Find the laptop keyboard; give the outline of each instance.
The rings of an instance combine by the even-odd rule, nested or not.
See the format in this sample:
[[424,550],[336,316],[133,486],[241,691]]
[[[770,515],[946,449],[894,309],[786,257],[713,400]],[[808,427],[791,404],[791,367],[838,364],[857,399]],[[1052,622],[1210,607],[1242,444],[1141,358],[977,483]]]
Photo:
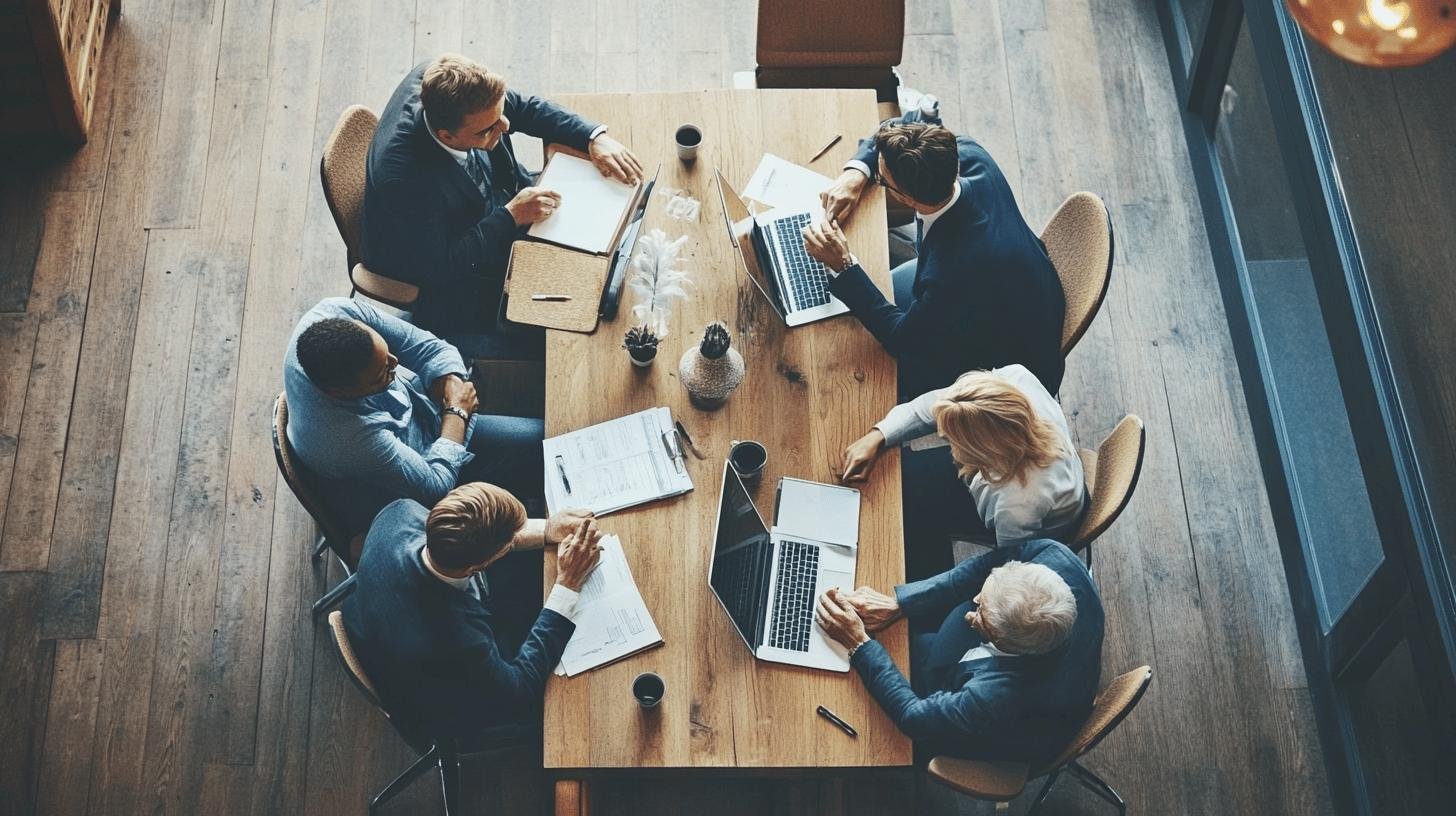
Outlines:
[[830,299],[827,268],[811,257],[805,249],[801,230],[810,223],[811,216],[808,212],[785,217],[772,223],[771,228],[775,236],[784,275],[789,281],[789,311],[800,311],[827,304]]
[[767,645],[777,648],[807,653],[813,620],[814,596],[819,570],[819,546],[789,540],[781,540],[772,617]]

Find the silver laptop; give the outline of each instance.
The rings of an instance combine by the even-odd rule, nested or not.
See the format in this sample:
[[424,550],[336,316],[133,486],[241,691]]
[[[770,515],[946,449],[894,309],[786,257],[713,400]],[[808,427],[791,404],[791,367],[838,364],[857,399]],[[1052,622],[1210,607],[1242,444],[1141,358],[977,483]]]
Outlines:
[[800,230],[823,213],[816,209],[777,208],[755,215],[719,171],[714,171],[729,235],[743,268],[759,292],[790,327],[797,326],[845,313],[849,308],[828,292],[828,268],[809,256]]
[[709,564],[709,585],[753,655],[763,660],[842,672],[850,669],[846,649],[828,637],[814,620],[814,608],[820,595],[833,586],[848,591],[854,587],[860,496],[856,489],[787,478],[780,480],[776,504],[778,513],[774,528],[767,528],[737,473],[725,462],[714,548]]

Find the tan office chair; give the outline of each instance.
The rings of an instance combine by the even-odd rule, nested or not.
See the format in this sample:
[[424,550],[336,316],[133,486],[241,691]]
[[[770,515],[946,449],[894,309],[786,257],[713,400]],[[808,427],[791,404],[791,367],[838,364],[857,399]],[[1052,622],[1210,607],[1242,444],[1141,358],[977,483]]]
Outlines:
[[394,727],[407,744],[420,753],[414,763],[385,787],[371,802],[368,810],[372,814],[402,791],[421,774],[433,768],[439,769],[446,815],[460,813],[460,769],[462,756],[516,749],[534,744],[539,738],[539,728],[533,729],[523,724],[514,724],[486,729],[467,754],[460,752],[452,740],[434,740],[402,726],[385,707],[373,683],[364,671],[347,633],[342,612],[335,610],[329,614],[328,624],[340,663],[355,687]]
[[1044,776],[1048,778],[1027,814],[1035,814],[1062,773],[1068,770],[1078,782],[1117,808],[1120,814],[1126,814],[1126,804],[1112,787],[1077,761],[1119,725],[1139,702],[1151,682],[1152,672],[1150,666],[1143,666],[1115,678],[1097,695],[1091,715],[1071,743],[1054,761],[1042,768],[1032,768],[1025,763],[1005,762],[986,762],[941,756],[931,760],[928,769],[931,778],[951,788],[976,799],[997,802],[997,811],[1006,810],[1010,802],[1022,793],[1029,781]]
[[1125,416],[1099,446],[1097,451],[1079,450],[1089,495],[1090,506],[1076,534],[1066,544],[1075,552],[1084,552],[1089,569],[1091,565],[1091,544],[1112,525],[1129,503],[1139,478],[1145,451],[1146,433],[1142,420],[1134,414]]
[[1066,304],[1061,344],[1062,354],[1066,356],[1086,332],[1100,308],[1108,291],[1114,255],[1114,235],[1112,222],[1105,203],[1097,196],[1087,191],[1073,194],[1061,204],[1043,231],[1041,236],[1063,287]]
[[[905,0],[758,0],[755,86],[761,88],[866,88],[875,90],[880,103],[895,103],[899,79],[895,69],[902,61],[905,23]],[[888,116],[899,115],[896,108]]]
[[410,309],[418,296],[418,287],[371,272],[361,261],[361,220],[366,182],[366,165],[369,145],[378,123],[378,116],[366,106],[352,105],[344,111],[325,144],[320,163],[320,177],[325,198],[340,235],[346,245],[346,269],[349,273],[353,289],[373,299],[403,310]]
[[281,392],[276,399],[273,411],[272,432],[273,449],[280,474],[296,498],[318,525],[320,533],[313,549],[313,557],[315,561],[327,550],[332,550],[346,574],[346,578],[314,603],[311,613],[315,619],[325,610],[333,606],[353,589],[353,569],[357,564],[363,541],[363,534],[352,534],[342,522],[326,507],[311,483],[315,480],[292,449],[287,437],[288,409],[285,393]]

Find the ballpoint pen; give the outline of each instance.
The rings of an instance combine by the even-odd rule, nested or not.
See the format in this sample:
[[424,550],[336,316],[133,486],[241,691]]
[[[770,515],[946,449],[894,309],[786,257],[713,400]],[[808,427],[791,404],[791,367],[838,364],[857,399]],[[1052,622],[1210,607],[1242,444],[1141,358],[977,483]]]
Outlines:
[[530,299],[534,301],[564,302],[573,299],[568,295],[544,294],[533,294]]
[[857,731],[851,726],[836,715],[824,706],[820,704],[816,710],[819,715],[827,719],[851,737],[857,737]]
[[674,421],[675,427],[682,439],[686,442],[688,449],[692,451],[696,458],[701,459],[705,458],[703,453],[697,448],[693,440],[685,428],[680,421]]
[[571,493],[572,489],[568,479],[564,465],[564,460],[561,455],[557,455],[555,459],[564,488],[567,494]]
[[808,163],[811,163],[819,158],[842,139],[842,134],[836,134],[833,138],[811,157]]

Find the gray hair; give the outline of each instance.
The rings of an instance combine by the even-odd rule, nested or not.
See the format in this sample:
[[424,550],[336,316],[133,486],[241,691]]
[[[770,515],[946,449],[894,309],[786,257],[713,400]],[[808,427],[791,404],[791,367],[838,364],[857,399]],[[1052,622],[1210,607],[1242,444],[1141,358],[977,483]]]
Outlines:
[[1004,651],[1017,654],[1040,654],[1051,651],[1061,644],[1070,633],[1077,616],[1076,601],[1069,586],[1056,572],[1041,564],[1010,561],[990,573],[982,587],[982,612],[997,636],[994,644]]

